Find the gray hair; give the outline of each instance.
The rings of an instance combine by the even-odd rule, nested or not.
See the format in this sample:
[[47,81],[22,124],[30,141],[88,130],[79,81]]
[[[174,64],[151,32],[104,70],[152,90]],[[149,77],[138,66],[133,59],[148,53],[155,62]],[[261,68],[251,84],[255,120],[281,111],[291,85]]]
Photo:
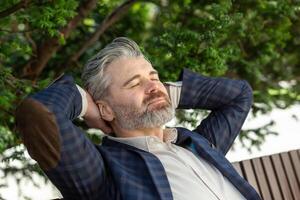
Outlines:
[[138,45],[132,40],[128,38],[124,37],[120,37],[115,39],[104,48],[98,53],[89,60],[86,64],[83,71],[82,78],[84,82],[84,86],[86,90],[90,93],[94,100],[104,99],[102,98],[107,95],[107,91],[110,84],[110,77],[105,72],[108,65],[114,61],[121,58],[126,57],[144,57]]

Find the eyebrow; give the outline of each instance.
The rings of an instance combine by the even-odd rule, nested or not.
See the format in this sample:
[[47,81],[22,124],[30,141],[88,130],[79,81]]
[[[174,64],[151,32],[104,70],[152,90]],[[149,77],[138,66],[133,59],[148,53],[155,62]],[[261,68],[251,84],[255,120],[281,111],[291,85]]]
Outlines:
[[[135,75],[128,80],[123,84],[123,88],[124,87],[127,85],[133,80],[141,77],[141,75],[137,74]],[[149,74],[149,75],[153,75],[156,74],[157,76],[158,72],[156,70],[152,70]]]

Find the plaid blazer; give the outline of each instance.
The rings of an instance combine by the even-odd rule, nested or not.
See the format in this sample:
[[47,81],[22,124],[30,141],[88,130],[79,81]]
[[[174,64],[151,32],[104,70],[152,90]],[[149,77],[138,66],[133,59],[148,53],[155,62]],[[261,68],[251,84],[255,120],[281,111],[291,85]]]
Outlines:
[[[75,126],[72,122],[80,114],[82,105],[81,96],[71,76],[63,76],[47,88],[27,98],[19,107],[17,111],[17,123],[25,145],[30,155],[35,159],[52,182],[59,190],[65,199],[101,199],[150,200],[173,200],[171,189],[162,164],[153,154],[122,143],[110,140],[105,136],[101,145],[95,145],[89,140],[81,129]],[[210,114],[205,118],[195,130],[191,131],[185,128],[178,128],[178,137],[176,144],[193,152],[197,157],[201,157],[214,166],[237,188],[246,199],[256,200],[261,198],[253,187],[239,175],[225,156],[239,132],[252,104],[252,89],[246,81],[221,78],[212,78],[199,75],[185,69],[179,78],[182,82],[181,96],[178,109],[206,109],[211,110]]]

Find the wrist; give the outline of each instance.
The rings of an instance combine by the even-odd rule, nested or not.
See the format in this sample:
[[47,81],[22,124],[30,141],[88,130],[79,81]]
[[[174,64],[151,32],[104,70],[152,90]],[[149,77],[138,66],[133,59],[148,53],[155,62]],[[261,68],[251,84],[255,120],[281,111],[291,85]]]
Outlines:
[[180,81],[176,82],[166,82],[164,83],[167,90],[173,107],[176,108],[178,107],[180,100],[181,92],[182,82]]
[[77,117],[84,117],[86,115],[87,111],[88,104],[87,95],[86,91],[76,84],[76,86],[81,96],[82,102],[82,107],[80,115]]

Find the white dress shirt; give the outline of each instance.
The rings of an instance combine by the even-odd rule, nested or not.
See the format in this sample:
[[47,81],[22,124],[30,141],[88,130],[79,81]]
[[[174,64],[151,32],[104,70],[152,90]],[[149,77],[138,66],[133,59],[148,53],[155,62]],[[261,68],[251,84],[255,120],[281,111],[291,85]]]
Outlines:
[[192,200],[196,199],[211,200],[240,200],[245,199],[241,194],[220,172],[220,171],[200,157],[198,158],[190,151],[174,144],[177,138],[177,129],[164,129],[164,142],[155,136],[143,136],[127,138],[119,138],[107,136],[112,140],[130,145],[153,154],[160,160],[165,170],[170,185],[174,200]]

